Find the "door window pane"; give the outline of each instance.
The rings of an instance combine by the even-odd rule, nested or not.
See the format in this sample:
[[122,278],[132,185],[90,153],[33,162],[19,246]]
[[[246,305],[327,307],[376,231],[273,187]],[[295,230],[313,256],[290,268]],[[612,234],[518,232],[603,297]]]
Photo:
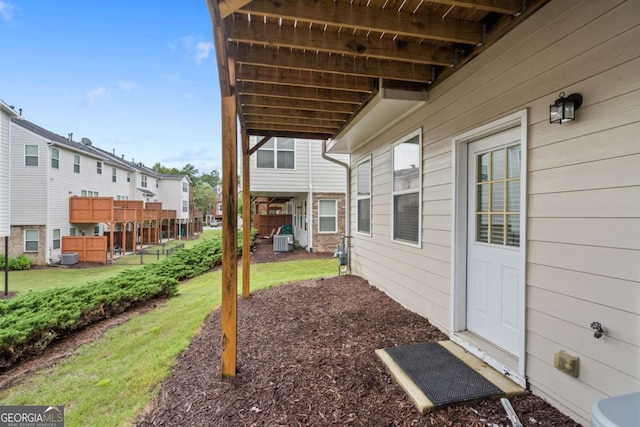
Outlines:
[[519,215],[521,198],[520,191],[520,144],[508,147],[503,147],[476,156],[476,214],[475,235],[478,242],[512,246],[519,246]]

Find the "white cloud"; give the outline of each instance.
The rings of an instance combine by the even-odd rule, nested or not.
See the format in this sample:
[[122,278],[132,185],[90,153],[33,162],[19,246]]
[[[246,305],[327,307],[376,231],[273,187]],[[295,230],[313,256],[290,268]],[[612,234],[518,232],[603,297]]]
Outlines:
[[100,87],[92,90],[85,94],[84,97],[85,103],[90,106],[93,106],[98,100],[103,99],[107,99],[110,95],[108,90],[104,87]]
[[196,46],[196,61],[198,65],[200,65],[204,59],[208,58],[210,53],[214,48],[214,47],[213,43],[207,42],[198,42]]
[[195,36],[191,35],[182,37],[182,43],[185,50],[190,58],[194,59],[199,66],[203,60],[207,59],[210,55],[214,48],[214,44],[211,42],[197,40]]
[[0,0],[0,16],[4,21],[8,22],[12,22],[13,18],[13,12],[15,11],[16,7],[16,6],[12,4],[2,0]]
[[130,92],[139,87],[140,86],[136,83],[128,81],[119,81],[116,83],[119,88],[127,92]]

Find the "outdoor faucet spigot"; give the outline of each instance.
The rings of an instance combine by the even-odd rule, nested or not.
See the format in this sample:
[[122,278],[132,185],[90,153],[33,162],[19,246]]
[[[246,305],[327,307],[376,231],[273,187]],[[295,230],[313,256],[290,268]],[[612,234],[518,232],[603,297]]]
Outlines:
[[606,329],[602,327],[601,323],[597,321],[595,321],[591,323],[590,327],[595,331],[593,336],[597,339],[601,338],[602,336],[606,334]]

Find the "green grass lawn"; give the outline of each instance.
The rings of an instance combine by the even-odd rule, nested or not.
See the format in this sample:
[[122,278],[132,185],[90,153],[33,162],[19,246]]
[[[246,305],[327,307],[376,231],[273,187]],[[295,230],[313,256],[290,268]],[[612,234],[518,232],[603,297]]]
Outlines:
[[[181,285],[179,296],[169,299],[166,304],[111,330],[102,338],[79,348],[76,354],[54,367],[38,373],[22,384],[0,392],[0,401],[4,405],[65,405],[65,426],[129,426],[140,411],[146,407],[156,394],[162,381],[169,373],[177,357],[188,345],[209,313],[220,304],[221,274],[219,270],[195,278]],[[335,259],[314,259],[310,260],[251,265],[252,291],[280,284],[313,278],[334,276],[336,272]]]

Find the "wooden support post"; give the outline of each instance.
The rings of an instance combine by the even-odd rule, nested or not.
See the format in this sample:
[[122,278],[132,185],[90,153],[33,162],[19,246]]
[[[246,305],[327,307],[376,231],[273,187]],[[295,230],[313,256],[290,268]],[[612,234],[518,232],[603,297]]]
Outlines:
[[137,234],[138,226],[138,221],[134,222],[132,226],[133,230],[133,240],[132,245],[134,255],[137,251],[137,238],[138,238]]
[[243,241],[242,262],[243,266],[242,293],[242,298],[248,298],[250,295],[250,273],[251,251],[251,211],[250,188],[250,160],[249,147],[250,143],[247,131],[243,127],[242,132],[242,169],[243,225]]
[[114,222],[110,222],[109,224],[108,222],[110,233],[109,237],[110,237],[109,243],[110,241],[110,256],[111,262],[113,265],[114,257],[114,232],[115,224]]
[[[222,106],[222,200],[223,206],[222,229],[222,280],[221,303],[222,355],[222,363],[221,372],[223,377],[231,377],[236,375],[237,344],[237,138],[235,84],[235,80],[233,76],[229,81],[230,87],[226,94],[224,91],[221,98]],[[230,74],[234,76],[235,59],[228,57]]]
[[[122,255],[123,257],[126,253],[126,246],[127,240],[126,242],[127,226],[128,222],[124,222],[123,224],[122,222],[122,246],[121,244]],[[126,216],[126,211],[125,214]]]

